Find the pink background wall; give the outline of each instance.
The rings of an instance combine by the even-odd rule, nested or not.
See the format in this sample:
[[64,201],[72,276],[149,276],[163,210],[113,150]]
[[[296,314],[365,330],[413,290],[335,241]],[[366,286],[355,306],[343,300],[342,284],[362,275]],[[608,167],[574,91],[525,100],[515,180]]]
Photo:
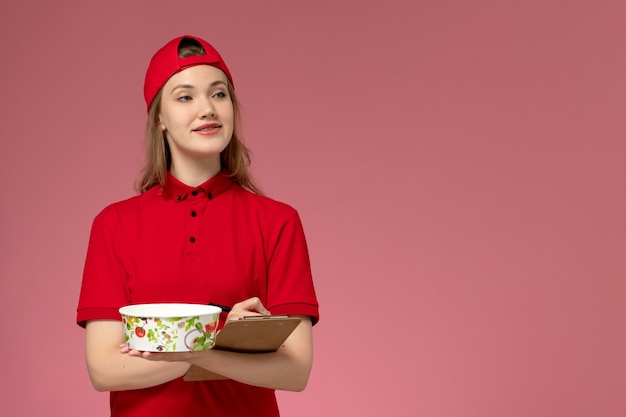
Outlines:
[[4,1],[0,7],[2,187],[0,226],[0,323],[3,388],[0,395],[3,416],[106,416],[108,395],[92,391],[83,363],[83,331],[73,323],[89,229],[93,216],[108,203],[133,195],[132,182],[142,163],[143,75],[152,52],[165,41],[187,32],[207,38],[217,46],[229,64],[246,111],[247,144],[255,151],[254,172],[268,194],[299,209],[307,232],[323,317],[316,329],[316,362],[309,386],[304,393],[279,393],[284,416],[444,416],[448,417],[626,416],[625,251],[626,3],[622,0],[560,1],[556,0],[272,1],[177,2],[172,1]]

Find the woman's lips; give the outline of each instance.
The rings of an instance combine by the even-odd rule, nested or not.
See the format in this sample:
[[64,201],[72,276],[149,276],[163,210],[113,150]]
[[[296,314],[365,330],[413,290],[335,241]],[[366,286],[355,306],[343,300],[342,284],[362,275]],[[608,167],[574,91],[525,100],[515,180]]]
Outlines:
[[195,132],[200,134],[209,135],[217,133],[221,127],[221,125],[217,123],[211,123],[209,124],[205,124],[198,127],[193,130]]

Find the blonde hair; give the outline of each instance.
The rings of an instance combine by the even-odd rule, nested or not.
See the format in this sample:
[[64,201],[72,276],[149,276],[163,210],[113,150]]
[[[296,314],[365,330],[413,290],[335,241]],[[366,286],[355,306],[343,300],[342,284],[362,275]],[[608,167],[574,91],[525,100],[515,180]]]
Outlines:
[[[159,118],[162,89],[158,91],[149,108],[145,129],[146,151],[146,164],[140,175],[137,184],[138,192],[143,193],[155,185],[163,185],[171,164],[171,153],[164,133],[160,127]],[[248,170],[251,161],[250,152],[243,143],[238,132],[241,130],[241,106],[229,81],[228,84],[228,91],[231,98],[234,112],[234,124],[232,137],[228,145],[220,155],[221,167],[235,183],[240,185],[257,194],[262,194],[260,188],[254,183]],[[204,55],[206,51],[198,44],[194,44],[195,40],[187,39],[191,43],[181,45],[179,52],[179,58],[191,56]]]

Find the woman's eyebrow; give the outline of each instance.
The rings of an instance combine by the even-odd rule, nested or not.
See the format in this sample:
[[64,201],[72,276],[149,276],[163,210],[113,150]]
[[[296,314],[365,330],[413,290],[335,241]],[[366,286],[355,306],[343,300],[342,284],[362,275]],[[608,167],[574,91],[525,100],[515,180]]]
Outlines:
[[[173,87],[172,91],[174,91],[178,89],[192,89],[196,88],[192,85],[190,84],[181,84],[174,87]],[[221,80],[219,80],[212,82],[209,87],[213,87],[221,84],[226,85],[226,82],[225,82]]]
[[181,85],[177,85],[171,89],[174,91],[178,89],[193,89],[194,87],[193,85],[187,84],[179,84]]

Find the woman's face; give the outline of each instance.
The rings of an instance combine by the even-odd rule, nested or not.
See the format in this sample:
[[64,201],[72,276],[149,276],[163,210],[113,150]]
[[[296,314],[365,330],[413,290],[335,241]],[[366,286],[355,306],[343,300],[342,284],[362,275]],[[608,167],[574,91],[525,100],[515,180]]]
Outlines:
[[206,65],[197,65],[184,70],[172,76],[163,87],[162,91],[159,117],[160,127],[164,131],[170,150],[173,164],[177,165],[186,163],[197,164],[198,162],[219,163],[219,155],[228,145],[232,137],[234,124],[234,113],[232,101],[228,91],[226,75],[220,70],[212,66]]

